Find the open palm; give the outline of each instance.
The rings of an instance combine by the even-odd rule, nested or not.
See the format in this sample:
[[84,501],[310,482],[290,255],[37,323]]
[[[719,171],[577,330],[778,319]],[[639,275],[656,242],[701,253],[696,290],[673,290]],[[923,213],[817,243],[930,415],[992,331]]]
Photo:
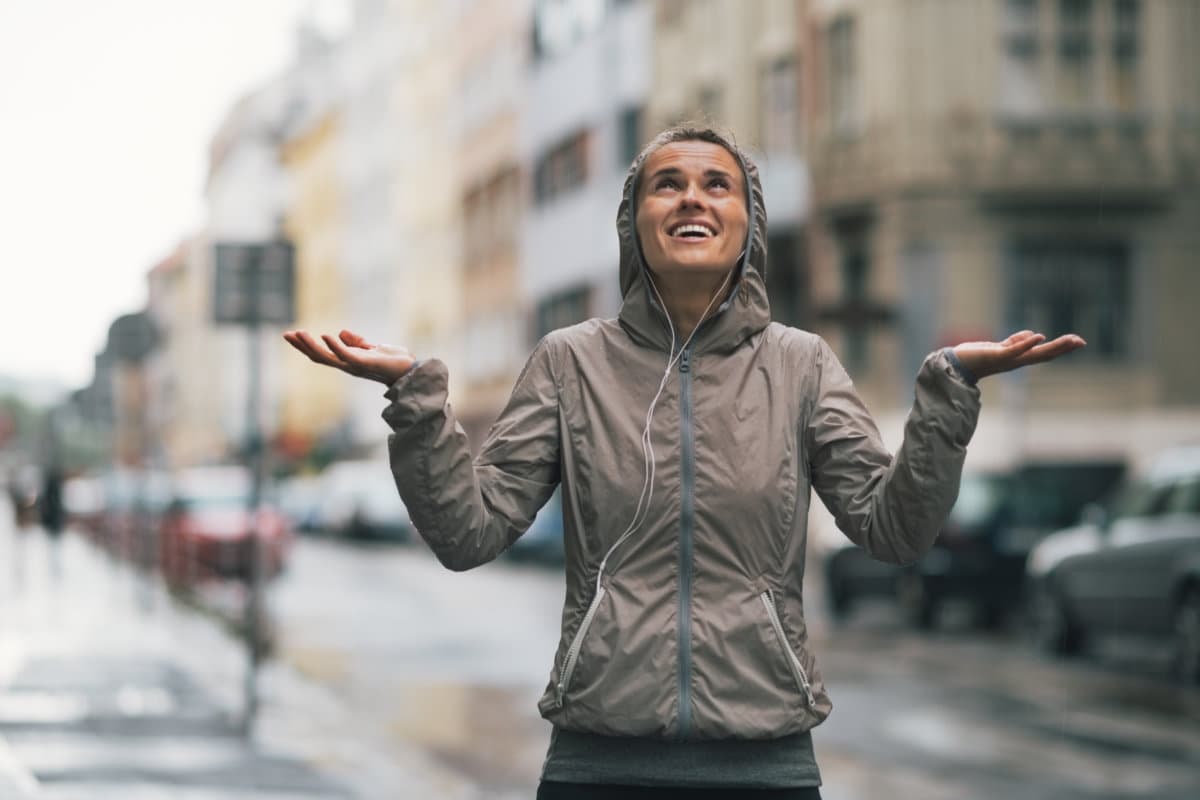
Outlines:
[[365,378],[389,385],[393,383],[413,366],[416,358],[404,347],[369,343],[363,337],[348,330],[342,330],[337,337],[321,334],[320,340],[306,330],[286,331],[282,337],[291,345],[316,363],[336,368],[353,376]]
[[1067,334],[1048,342],[1043,334],[1025,330],[1013,334],[1000,342],[969,342],[954,346],[954,352],[964,367],[978,379],[990,375],[1013,370],[1025,366],[1050,361],[1087,345],[1081,336],[1073,334]]

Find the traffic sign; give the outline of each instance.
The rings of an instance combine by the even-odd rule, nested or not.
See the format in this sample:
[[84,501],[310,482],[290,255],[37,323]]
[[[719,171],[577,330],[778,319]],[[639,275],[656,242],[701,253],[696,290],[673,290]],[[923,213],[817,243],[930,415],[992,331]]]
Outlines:
[[294,320],[294,248],[290,242],[280,240],[263,243],[219,243],[215,245],[214,321],[219,324],[288,324]]

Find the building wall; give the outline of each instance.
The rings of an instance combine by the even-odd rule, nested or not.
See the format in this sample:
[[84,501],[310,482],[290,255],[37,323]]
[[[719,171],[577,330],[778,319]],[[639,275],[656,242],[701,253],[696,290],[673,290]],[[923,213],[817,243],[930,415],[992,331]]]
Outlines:
[[[1126,100],[1116,91],[1115,3],[1094,2],[1091,66],[1081,71],[1063,61],[1059,45],[1070,33],[1057,19],[1058,4],[1037,0],[1027,24],[1011,13],[1012,5],[988,0],[809,0],[800,26],[815,57],[803,89],[814,99],[806,135],[814,168],[813,295],[819,331],[830,339],[872,407],[884,412],[893,431],[910,401],[912,376],[924,352],[965,339],[1002,338],[1031,317],[1067,319],[1124,336],[1124,353],[1101,358],[1102,342],[1062,361],[990,379],[983,384],[985,411],[972,456],[980,460],[1119,454],[1139,459],[1168,444],[1200,434],[1200,372],[1179,369],[1180,342],[1196,340],[1200,328],[1186,309],[1186,290],[1194,289],[1198,191],[1194,122],[1200,99],[1192,70],[1196,56],[1182,44],[1200,35],[1200,15],[1184,3],[1141,2],[1135,41],[1138,67]],[[1072,293],[1095,290],[1110,275],[1125,277],[1112,302],[1081,301]],[[867,265],[865,289],[852,303],[855,254],[861,248]],[[1069,270],[1080,280],[1021,290],[1021,283]],[[1022,41],[1036,41],[1037,60],[1029,67],[1016,55]],[[1096,313],[1127,315],[1125,324],[1096,323]],[[1054,305],[1058,291],[1071,314],[1040,313]],[[848,23],[854,34],[848,58],[840,35]],[[1125,264],[1108,272],[1094,266],[1101,257]],[[1077,73],[1091,76],[1076,89],[1067,79]]]
[[[340,114],[332,108],[318,115],[284,144],[282,158],[291,189],[284,229],[294,246],[296,292],[295,327],[315,332],[336,333],[349,324],[346,314],[345,273],[341,261],[345,211],[338,157],[342,124]],[[275,344],[282,367],[279,434],[301,446],[312,444],[336,430],[347,415],[350,377],[330,369],[319,369],[285,343]]]
[[[528,97],[521,133],[521,163],[531,178],[530,197],[521,237],[521,292],[530,311],[529,340],[538,338],[546,324],[566,324],[591,316],[614,317],[619,307],[618,246],[614,223],[623,180],[631,159],[621,146],[620,123],[622,111],[645,107],[652,73],[652,7],[649,3],[604,4],[566,3],[574,21],[565,27],[576,35],[542,43],[529,72]],[[581,139],[586,166],[582,180],[556,189],[547,197],[538,198],[539,168],[555,148],[577,134]],[[535,28],[542,21],[556,3],[535,3]]]
[[476,447],[507,400],[526,355],[526,314],[519,291],[519,244],[521,211],[527,195],[527,175],[521,170],[519,137],[526,73],[529,62],[529,31],[532,3],[507,0],[480,0],[464,16],[458,29],[456,60],[457,101],[451,111],[456,138],[459,180],[462,287],[462,363],[456,378],[463,386],[456,412]]

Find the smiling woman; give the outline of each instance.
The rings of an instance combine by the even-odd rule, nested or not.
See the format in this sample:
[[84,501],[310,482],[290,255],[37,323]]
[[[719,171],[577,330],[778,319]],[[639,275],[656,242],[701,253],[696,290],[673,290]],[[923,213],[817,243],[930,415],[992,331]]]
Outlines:
[[634,161],[626,178],[617,217],[622,304],[618,319],[592,320],[552,332],[539,342],[476,459],[448,403],[448,373],[439,359],[416,360],[407,350],[369,343],[349,331],[319,341],[305,330],[286,333],[287,340],[314,361],[386,384],[391,470],[417,531],[447,568],[464,571],[489,561],[512,545],[560,485],[566,565],[566,593],[560,644],[538,710],[553,726],[538,798],[762,797],[818,799],[820,780],[810,733],[833,708],[808,638],[802,599],[809,501],[814,490],[850,539],[884,562],[910,562],[930,548],[955,498],[966,452],[981,406],[976,378],[1055,357],[1083,345],[1072,335],[1047,343],[1034,332],[932,352],[921,367],[904,443],[894,455],[885,449],[873,420],[831,348],[818,335],[772,322],[765,284],[767,225],[757,168],[728,138],[710,129],[681,127],[662,132]]

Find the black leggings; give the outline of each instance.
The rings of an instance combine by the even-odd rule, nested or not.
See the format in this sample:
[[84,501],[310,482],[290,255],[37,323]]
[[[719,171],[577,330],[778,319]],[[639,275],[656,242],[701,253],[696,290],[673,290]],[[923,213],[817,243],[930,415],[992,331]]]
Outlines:
[[745,797],[749,800],[821,800],[818,787],[806,787],[775,789],[729,789],[711,788],[697,789],[568,783],[548,781],[541,781],[537,791],[536,800],[741,800]]

